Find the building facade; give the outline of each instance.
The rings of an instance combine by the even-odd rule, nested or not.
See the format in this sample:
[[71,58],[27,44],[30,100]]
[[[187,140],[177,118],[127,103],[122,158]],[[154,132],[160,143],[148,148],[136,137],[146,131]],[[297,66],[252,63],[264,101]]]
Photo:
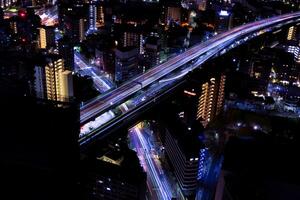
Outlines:
[[46,57],[46,63],[44,66],[40,66],[36,65],[35,68],[35,87],[36,95],[38,98],[50,100],[55,101],[68,102],[73,96],[73,89],[72,72],[64,69],[64,63],[63,59],[55,55]]

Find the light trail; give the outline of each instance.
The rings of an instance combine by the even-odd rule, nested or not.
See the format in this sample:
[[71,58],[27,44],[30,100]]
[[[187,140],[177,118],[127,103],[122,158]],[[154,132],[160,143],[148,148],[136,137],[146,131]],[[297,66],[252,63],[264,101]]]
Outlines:
[[[156,94],[162,93],[169,90],[170,86],[177,80],[183,79],[184,75],[193,70],[210,58],[221,52],[226,48],[230,49],[242,44],[241,39],[246,38],[250,38],[257,37],[262,32],[271,31],[270,26],[274,27],[280,25],[277,29],[289,22],[297,23],[300,19],[300,12],[287,14],[243,25],[232,29],[226,32],[219,34],[203,43],[197,45],[155,67],[125,83],[116,89],[109,91],[105,94],[98,97],[87,103],[81,107],[80,120],[82,124],[87,123],[98,115],[102,113],[106,112],[110,109],[116,108],[121,105],[132,96],[134,100],[138,94],[143,96],[144,101],[138,101],[134,104],[132,109],[128,109],[127,112],[136,113],[135,111],[152,101]],[[93,130],[87,137],[80,139],[80,144],[82,145],[96,137],[103,132],[100,126],[97,130]],[[105,125],[105,130],[118,124],[123,119],[120,117],[126,113],[122,112],[116,120],[110,121],[106,127]],[[160,80],[178,72],[179,69],[183,75],[177,74],[174,80],[159,83]],[[151,87],[153,86],[157,87],[156,91]],[[151,86],[149,88],[145,89],[147,86]]]
[[102,93],[107,91],[111,89],[113,87],[109,85],[103,80],[103,77],[98,75],[94,72],[93,67],[90,66],[86,63],[85,63],[83,59],[79,57],[77,53],[74,53],[74,56],[75,64],[88,75],[92,77],[94,81],[94,83],[98,90]]
[[[144,137],[143,134],[140,129],[137,126],[133,128],[132,136],[135,141],[136,140],[138,139],[138,141],[141,145],[144,152],[139,152],[140,156],[144,155],[143,159],[146,161],[148,168],[146,168],[148,174],[150,175],[151,179],[157,187],[161,197],[165,200],[170,200],[172,197],[172,193],[170,188],[165,178],[165,177],[162,176],[160,172],[160,168],[156,165],[156,163],[150,155],[151,155],[150,151],[151,151],[150,145],[149,144]],[[138,137],[135,140],[134,138]]]
[[[81,122],[87,121],[90,118],[92,118],[100,112],[100,113],[109,108],[114,104],[119,103],[123,103],[122,101],[127,98],[141,89],[141,83],[143,88],[151,84],[176,70],[182,66],[206,53],[213,55],[220,51],[219,47],[225,45],[229,45],[233,43],[231,42],[239,39],[239,38],[248,34],[255,34],[255,31],[259,31],[268,26],[300,17],[300,12],[284,15],[247,24],[230,30],[230,31],[216,35],[215,37],[191,48],[181,54],[170,59],[164,63],[153,68],[149,70],[145,73],[129,81],[113,91],[103,97],[99,97],[88,103],[82,108]],[[187,70],[191,71],[196,67],[187,66]]]

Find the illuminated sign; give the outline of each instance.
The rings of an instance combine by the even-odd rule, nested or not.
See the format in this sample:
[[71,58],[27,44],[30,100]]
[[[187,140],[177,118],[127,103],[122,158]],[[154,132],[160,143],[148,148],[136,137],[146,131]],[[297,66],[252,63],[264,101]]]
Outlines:
[[220,16],[229,16],[229,15],[228,11],[224,10],[221,10],[219,13]]

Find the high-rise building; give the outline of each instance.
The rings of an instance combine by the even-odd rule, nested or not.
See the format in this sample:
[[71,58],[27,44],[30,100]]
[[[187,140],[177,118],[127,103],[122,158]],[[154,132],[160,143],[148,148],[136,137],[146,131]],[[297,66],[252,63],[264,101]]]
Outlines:
[[178,184],[180,189],[179,193],[185,199],[194,195],[198,185],[199,156],[201,145],[197,136],[191,133],[186,133],[182,132],[178,133],[171,133],[168,131],[166,131],[165,146],[165,150],[170,162],[174,169],[174,173]]
[[102,27],[105,25],[105,18],[104,7],[101,5],[97,5],[96,10],[96,26],[97,28]]
[[35,68],[35,86],[36,94],[38,98],[50,100],[55,101],[68,102],[73,96],[73,91],[72,72],[64,69],[64,63],[63,59],[56,55],[48,55],[45,60],[46,60],[46,64],[44,66],[40,66],[36,65]]
[[137,42],[138,44],[139,39],[139,35],[137,33],[131,32],[127,32],[127,31],[123,33],[123,39],[122,37],[123,41],[122,40],[123,44],[123,47],[134,46],[136,46]]
[[93,31],[97,30],[96,21],[97,23],[97,10],[96,10],[97,8],[95,3],[91,1],[90,3],[89,1],[89,31]]
[[103,48],[103,45],[102,48],[96,49],[95,52],[96,64],[99,68],[99,69],[104,71],[113,76],[114,76],[115,70],[115,51],[109,48]]
[[151,67],[159,64],[160,62],[160,54],[161,48],[159,43],[159,39],[155,37],[148,37],[145,46],[145,52],[144,56],[145,60],[146,68],[150,68]]
[[115,81],[119,83],[123,82],[135,76],[139,73],[138,64],[138,49],[134,47],[122,47],[115,50]]
[[73,27],[74,29],[73,36],[75,39],[75,41],[79,41],[82,42],[85,38],[85,19],[82,18],[74,21],[74,25]]
[[53,47],[55,44],[55,27],[51,26],[43,26],[39,28],[39,48],[44,49],[51,47]]
[[170,7],[167,7],[166,13],[165,24],[167,24],[168,25],[171,21],[178,22],[180,23],[181,19],[181,8],[179,7],[174,7],[168,6]]
[[197,119],[201,120],[202,123],[205,128],[210,121],[211,121],[222,111],[224,103],[224,93],[226,76],[222,74],[218,77],[214,77],[210,78],[210,80],[202,84],[202,88],[197,111]]
[[72,43],[77,43],[83,41],[85,38],[85,33],[86,29],[86,25],[89,25],[86,16],[86,10],[87,12],[85,5],[81,2],[76,2],[73,4],[70,3],[64,4],[61,1],[58,7],[58,16],[60,29],[64,31],[66,36],[70,37],[72,41]]
[[289,27],[287,36],[287,40],[295,40],[296,39],[296,35],[297,27],[296,26],[292,26],[290,27]]
[[70,39],[70,38],[66,36],[62,38],[58,41],[58,46],[59,54],[64,60],[64,66],[66,70],[74,71],[74,49],[73,44]]
[[137,31],[131,31],[129,30],[124,32],[122,38],[122,46],[124,47],[128,47],[133,46],[138,48],[139,50],[139,54],[143,54],[144,53],[143,40],[143,34],[142,34]]

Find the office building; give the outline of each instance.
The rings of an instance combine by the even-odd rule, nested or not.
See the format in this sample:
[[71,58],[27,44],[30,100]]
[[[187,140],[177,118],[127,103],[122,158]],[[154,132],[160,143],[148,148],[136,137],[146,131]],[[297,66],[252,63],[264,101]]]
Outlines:
[[97,23],[97,8],[95,3],[91,1],[90,3],[89,1],[89,31],[93,31],[97,30],[96,21]]
[[122,40],[123,46],[124,47],[132,46],[136,46],[139,42],[139,34],[132,32],[125,31],[123,34]]
[[117,83],[121,83],[135,76],[139,73],[138,62],[138,49],[134,47],[122,47],[115,50],[115,80]]
[[60,29],[64,31],[66,36],[68,36],[74,44],[78,43],[84,40],[85,38],[85,33],[89,25],[88,17],[86,11],[88,11],[88,9],[85,5],[80,2],[73,4],[62,4],[64,3],[59,4],[58,9],[58,13],[59,25]]
[[43,26],[39,28],[39,48],[44,49],[55,46],[55,27],[51,26]]
[[[85,32],[87,23],[87,20],[83,18],[80,14],[71,13],[67,13],[63,15],[63,19],[61,21],[61,29],[64,30],[66,36],[67,36],[72,39],[72,43],[78,43],[84,40],[85,38]],[[73,8],[68,8],[71,9],[75,9]]]
[[115,75],[115,52],[113,49],[109,48],[103,48],[103,45],[102,48],[96,49],[95,52],[96,65],[99,69],[104,71],[113,76]]
[[139,52],[139,54],[143,54],[144,53],[143,40],[143,34],[142,34],[135,30],[125,30],[121,38],[121,42],[123,47],[131,47],[133,46],[138,48]]
[[41,66],[37,65],[35,67],[35,89],[37,98],[45,99],[53,101],[68,102],[73,96],[73,91],[72,72],[64,69],[64,63],[63,59],[56,55],[49,55],[45,58],[46,64]]
[[70,38],[66,36],[62,38],[58,41],[58,47],[59,55],[62,56],[62,57],[64,61],[64,68],[67,70],[73,71],[74,69],[74,48],[73,44],[70,39]]
[[206,127],[209,122],[211,121],[222,111],[224,103],[224,93],[226,76],[225,75],[221,75],[217,77],[216,76],[211,78],[206,82],[202,84],[201,90],[201,94],[199,98],[199,100],[197,112],[197,119],[201,121],[204,127]]
[[220,10],[218,13],[217,26],[216,31],[219,33],[224,32],[228,30],[232,27],[232,17],[233,15],[227,10]]
[[173,167],[175,176],[180,189],[181,190],[177,193],[185,199],[191,199],[195,194],[198,184],[199,158],[199,154],[201,146],[200,142],[196,135],[192,133],[188,133],[184,131],[180,132],[172,132],[166,131],[165,146],[165,150],[170,162]]
[[160,62],[161,47],[159,43],[160,42],[158,38],[156,37],[148,37],[145,46],[145,52],[144,56],[145,60],[146,68],[150,68],[154,66],[159,64]]

